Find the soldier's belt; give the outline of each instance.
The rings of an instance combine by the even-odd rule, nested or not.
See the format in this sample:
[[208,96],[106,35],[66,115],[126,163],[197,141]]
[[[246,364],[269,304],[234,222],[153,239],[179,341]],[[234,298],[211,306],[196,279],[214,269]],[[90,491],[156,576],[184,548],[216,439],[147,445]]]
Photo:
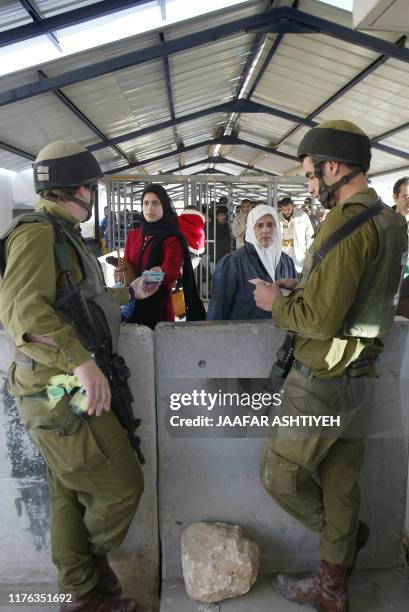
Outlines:
[[301,362],[297,360],[294,360],[293,365],[293,367],[307,377],[312,378],[316,377],[315,376],[312,371],[311,369],[306,366]]
[[[346,369],[344,375],[353,378],[361,377],[375,374],[374,373],[374,360],[366,357],[361,357],[352,362]],[[312,370],[297,360],[294,360],[293,367],[307,377],[314,378],[315,376]]]

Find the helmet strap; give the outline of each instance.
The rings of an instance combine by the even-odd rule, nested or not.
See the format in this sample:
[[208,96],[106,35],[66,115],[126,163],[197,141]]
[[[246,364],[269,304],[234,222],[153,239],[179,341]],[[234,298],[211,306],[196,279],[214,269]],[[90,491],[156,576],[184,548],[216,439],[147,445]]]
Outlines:
[[54,188],[51,192],[57,196],[65,201],[70,201],[74,202],[80,206],[87,211],[87,218],[84,220],[87,221],[91,218],[95,199],[95,191],[90,184],[91,190],[91,198],[89,204],[79,198],[66,192],[63,190]]
[[319,181],[319,199],[322,205],[327,209],[331,209],[333,206],[331,203],[332,196],[337,190],[357,176],[362,172],[362,168],[358,166],[352,169],[350,173],[340,178],[337,182],[330,186],[324,182],[322,172],[322,165],[326,160],[321,160],[317,161],[313,161],[315,179],[316,177]]

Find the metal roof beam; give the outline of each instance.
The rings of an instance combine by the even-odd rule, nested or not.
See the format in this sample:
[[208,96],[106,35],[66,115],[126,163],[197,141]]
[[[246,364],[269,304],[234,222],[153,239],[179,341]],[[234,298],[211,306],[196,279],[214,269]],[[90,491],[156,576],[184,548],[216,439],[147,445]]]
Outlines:
[[[40,14],[30,0],[18,0],[23,7],[33,20],[35,22],[41,22],[42,18]],[[58,51],[62,52],[62,49],[56,36],[50,31],[47,35],[52,44],[55,46]]]
[[239,138],[237,137],[227,136],[220,139],[227,142],[220,143],[222,144],[242,145],[251,147],[264,152],[270,153],[289,160],[294,161],[298,161],[297,157],[283,152],[278,151],[272,148]]
[[191,176],[201,175],[216,174],[220,174],[226,176],[235,176],[230,173],[224,172],[220,170],[213,168],[208,168],[205,170],[198,171],[191,173]]
[[68,11],[21,26],[2,31],[0,34],[0,47],[16,43],[46,34],[75,25],[129,8],[135,5],[142,4],[149,2],[151,0],[113,0],[109,1],[101,0],[99,2]]
[[35,160],[36,156],[16,147],[7,143],[0,141],[0,149],[4,150],[17,156],[33,161]]
[[210,114],[223,113],[260,113],[269,114],[291,122],[299,123],[301,121],[308,126],[313,127],[316,123],[294,114],[290,113],[251,101],[241,99],[236,102],[230,102],[214,106],[179,117],[176,117],[174,121],[168,120],[140,130],[136,130],[120,136],[106,140],[110,144],[97,143],[88,147],[90,151],[94,151],[116,144],[144,136],[172,127],[173,123],[179,124],[199,119]]
[[365,48],[376,52],[389,58],[394,58],[405,62],[409,62],[409,49],[400,46],[372,35],[361,32],[321,18],[292,8],[276,9],[282,11],[282,18],[299,23],[306,27],[310,28],[312,32],[321,33],[341,40],[345,42]]
[[[307,119],[311,120],[327,108],[337,100],[344,95],[363,80],[386,62],[390,58],[384,55],[381,55],[352,79],[342,87],[322,104],[307,116]],[[299,130],[301,126],[298,125],[287,132],[274,146],[278,148],[282,143]],[[395,44],[400,46],[404,45],[407,39],[406,34],[397,40]],[[382,139],[382,135],[375,140]]]
[[[58,89],[52,92],[68,109],[94,133],[97,137],[101,139],[103,147],[112,147],[119,155],[119,156],[130,162],[129,158],[115,144],[111,144],[104,133],[80,110],[61,90]],[[48,79],[47,75],[41,70],[37,70],[37,73],[41,79]]]
[[[365,34],[297,10],[292,8],[281,7],[260,14],[247,17],[175,39],[165,43],[165,50],[168,55],[190,49],[244,31],[248,31],[258,27],[265,27],[270,32],[288,31],[292,26],[294,22],[300,23],[309,28],[312,33],[320,32],[369,49],[409,63],[409,49],[397,45],[370,35]],[[94,78],[132,66],[163,57],[163,45],[159,44],[76,69],[49,79],[45,82],[34,82],[0,93],[0,106],[37,96],[57,88],[63,87]],[[90,5],[82,8],[89,9],[97,5]],[[112,6],[109,2],[110,8],[108,12],[112,12]],[[98,4],[108,4],[104,2]]]
[[158,0],[161,13],[161,17],[163,21],[165,21],[167,17],[166,14],[166,0]]
[[372,137],[372,142],[377,142],[377,141],[385,139],[396,134],[409,128],[409,122],[406,122],[406,123],[399,126],[391,129],[373,138]]
[[[277,49],[285,33],[278,33],[275,40],[254,81],[246,97],[247,101],[250,99]],[[256,55],[261,49],[262,45],[261,40],[264,34],[260,33],[256,35],[256,36],[251,53],[251,62],[247,62],[244,70],[242,76],[246,76],[245,77],[237,90],[235,99],[238,99],[242,86],[248,76],[251,66]],[[296,9],[299,3],[299,0],[293,0],[292,8]],[[231,130],[232,132],[235,128],[238,121],[238,116],[237,116]],[[229,121],[227,119],[223,132],[224,134]]]
[[183,141],[179,137],[175,123],[176,116],[175,115],[172,84],[170,67],[169,58],[165,50],[165,38],[163,32],[160,32],[159,35],[160,40],[163,45],[164,49],[163,58],[164,61],[165,79],[167,89],[167,93],[170,116],[173,123],[172,127],[174,135],[175,142],[178,147],[183,146]]
[[133,168],[158,161],[203,147],[211,146],[219,144],[224,145],[243,145],[247,146],[268,152],[280,157],[284,157],[293,161],[297,159],[295,157],[279,152],[275,151],[252,142],[230,136],[226,136],[213,139],[209,139],[181,148],[147,159],[138,161],[125,166],[107,171],[106,174],[114,174],[126,171]]
[[386,176],[392,174],[398,173],[402,173],[403,175],[407,175],[409,171],[409,165],[399,167],[395,168],[384,171],[380,171],[372,174],[369,171],[368,176],[368,178],[371,179],[381,176]]
[[242,168],[249,170],[254,170],[273,176],[277,176],[276,174],[257,168],[257,167],[242,163],[235,160],[230,159],[223,157],[218,156],[212,157],[204,158],[200,160],[186,164],[180,167],[176,167],[170,170],[166,170],[164,174],[170,174],[199,165],[204,164],[228,164],[235,165]]
[[[133,66],[163,57],[164,52],[169,55],[196,47],[260,26],[266,26],[271,31],[279,31],[291,26],[285,21],[281,21],[284,9],[281,8],[251,16],[217,26],[172,40],[141,49],[79,68],[70,71],[50,78],[45,82],[34,82],[0,93],[0,106],[37,96],[55,89],[78,83]],[[91,5],[83,8],[89,8],[96,5]],[[0,32],[0,43],[2,34]]]
[[[256,149],[293,161],[297,161],[297,157],[256,143],[232,136],[224,136],[213,139],[209,139],[186,147],[178,147],[175,151],[160,155],[153,158],[138,162],[134,162],[128,166],[119,169],[108,171],[108,174],[124,171],[128,169],[161,160],[173,155],[177,155],[201,147],[220,144],[223,145],[243,145]],[[404,159],[409,159],[409,153],[374,142],[372,147],[381,151]],[[268,107],[247,101],[240,101],[240,108],[256,108],[256,112],[267,112]],[[312,126],[317,125],[317,122],[298,117],[298,122]],[[88,150],[94,150],[95,145],[92,145]],[[249,112],[247,110],[240,112]]]
[[269,172],[263,169],[258,168],[254,166],[237,161],[230,158],[222,157],[211,158],[211,163],[218,164],[228,164],[235,165],[244,169],[250,170],[254,170],[270,176],[277,176],[277,174]]

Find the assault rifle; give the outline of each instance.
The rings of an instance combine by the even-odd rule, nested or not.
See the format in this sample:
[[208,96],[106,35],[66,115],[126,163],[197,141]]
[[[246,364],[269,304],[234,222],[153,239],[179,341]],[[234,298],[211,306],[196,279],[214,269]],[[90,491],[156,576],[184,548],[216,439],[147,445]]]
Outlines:
[[54,229],[55,241],[54,250],[60,269],[63,273],[68,286],[55,303],[56,308],[61,307],[69,316],[88,350],[93,353],[97,364],[108,380],[112,396],[111,407],[121,425],[127,432],[129,441],[136,453],[141,464],[146,463],[140,447],[141,440],[134,432],[142,421],[134,417],[132,407],[133,397],[127,381],[130,375],[129,369],[121,356],[112,352],[111,334],[104,314],[101,308],[95,303],[88,304],[85,300],[80,288],[73,278],[71,260],[62,232],[55,221],[49,217]]

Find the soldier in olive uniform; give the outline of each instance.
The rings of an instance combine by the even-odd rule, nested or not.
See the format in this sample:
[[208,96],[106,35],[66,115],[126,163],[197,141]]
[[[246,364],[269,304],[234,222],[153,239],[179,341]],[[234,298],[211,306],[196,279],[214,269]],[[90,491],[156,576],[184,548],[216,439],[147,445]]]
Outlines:
[[[73,604],[63,603],[60,610],[94,610],[100,612],[136,611],[138,607],[132,599],[120,599],[121,586],[108,562],[107,553],[122,542],[137,508],[143,489],[143,476],[138,460],[128,441],[126,432],[111,409],[111,390],[107,379],[80,337],[71,316],[59,299],[66,289],[67,280],[58,257],[54,224],[62,236],[74,283],[79,286],[90,311],[103,313],[110,344],[114,353],[119,333],[120,305],[127,303],[130,297],[145,298],[159,288],[158,284],[145,284],[140,277],[129,288],[107,289],[98,262],[87,248],[76,227],[91,217],[97,180],[102,176],[100,167],[91,153],[75,143],[57,142],[49,145],[40,152],[34,165],[35,190],[41,195],[37,212],[25,214],[15,219],[3,236],[1,257],[3,278],[0,291],[0,319],[16,346],[15,357],[9,373],[9,391],[15,396],[20,415],[46,462],[50,494],[52,558],[58,569],[60,590],[74,594]],[[75,415],[70,408],[74,390],[82,387],[85,391],[87,416]],[[48,390],[55,375],[62,395],[56,401]]]
[[[365,176],[370,164],[370,140],[357,125],[344,121],[331,121],[315,127],[306,134],[299,146],[298,155],[309,182],[309,190],[330,210],[307,254],[300,280],[282,280],[269,286],[259,284],[254,292],[257,306],[272,312],[272,317],[280,327],[294,333],[294,363],[283,387],[282,410],[289,415],[341,415],[341,426],[329,435],[319,428],[305,435],[278,434],[276,438],[267,440],[261,463],[261,480],[268,493],[279,505],[309,529],[320,532],[320,565],[313,577],[302,580],[280,575],[277,580],[277,590],[288,599],[310,605],[323,612],[348,612],[347,582],[355,564],[357,554],[369,537],[369,527],[359,519],[360,499],[358,481],[364,455],[363,435],[351,428],[352,418],[371,407],[371,380],[375,375],[374,360],[383,348],[377,337],[392,327],[407,242],[405,223],[378,199],[376,192],[368,187]],[[359,215],[367,220],[354,229],[344,230],[344,238],[335,240],[334,233]],[[281,295],[280,286],[294,289],[288,297]],[[326,254],[323,246],[329,239],[334,243]],[[365,209],[370,217],[360,215]],[[318,472],[319,482],[312,475]]]

